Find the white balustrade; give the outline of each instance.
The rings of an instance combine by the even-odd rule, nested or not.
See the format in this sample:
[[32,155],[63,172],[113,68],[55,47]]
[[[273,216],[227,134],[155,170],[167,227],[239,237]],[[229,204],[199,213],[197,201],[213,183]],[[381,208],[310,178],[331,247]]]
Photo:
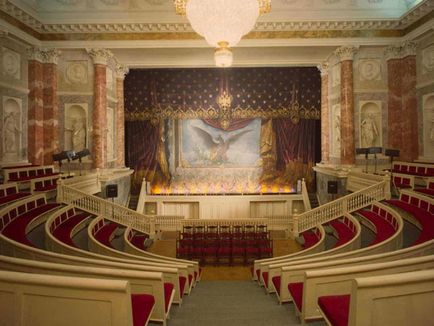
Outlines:
[[155,232],[155,217],[142,214],[128,208],[109,201],[92,195],[87,194],[77,189],[63,184],[59,181],[58,186],[58,193],[57,198],[58,202],[64,202],[62,203],[72,204],[81,209],[97,215],[104,216],[105,219],[109,220],[122,225],[131,227],[152,237]]
[[344,215],[344,214],[354,212],[375,202],[390,198],[390,187],[389,182],[385,180],[363,189],[335,200],[299,215],[294,215],[293,228],[292,232],[294,236],[299,236],[299,234],[320,224],[323,224]]

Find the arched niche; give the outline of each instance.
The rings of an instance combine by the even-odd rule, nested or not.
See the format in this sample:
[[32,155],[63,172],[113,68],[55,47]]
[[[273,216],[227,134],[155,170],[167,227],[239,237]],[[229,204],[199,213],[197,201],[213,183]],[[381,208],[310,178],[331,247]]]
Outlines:
[[434,93],[426,95],[423,100],[423,142],[424,158],[434,159]]
[[382,118],[381,101],[360,101],[359,104],[360,111],[359,134],[360,136],[359,141],[360,147],[364,148],[375,147],[382,147]]
[[73,104],[65,104],[65,125],[64,132],[65,146],[64,150],[69,150],[80,151],[88,147],[88,121],[87,117],[88,107],[87,103],[75,103]]
[[4,97],[3,98],[2,132],[2,161],[11,162],[15,162],[22,161],[20,155],[22,147],[23,131],[22,106],[22,100],[18,98]]

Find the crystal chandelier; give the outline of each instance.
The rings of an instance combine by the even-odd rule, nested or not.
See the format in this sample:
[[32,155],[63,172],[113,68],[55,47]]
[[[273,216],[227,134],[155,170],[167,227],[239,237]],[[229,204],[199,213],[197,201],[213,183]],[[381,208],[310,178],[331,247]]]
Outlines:
[[214,57],[216,65],[220,67],[229,67],[232,63],[232,52],[230,48],[236,45],[245,34],[252,30],[259,15],[271,11],[271,0],[174,0],[175,9],[177,14],[186,15],[192,27],[197,33],[205,38],[208,44],[216,48]]

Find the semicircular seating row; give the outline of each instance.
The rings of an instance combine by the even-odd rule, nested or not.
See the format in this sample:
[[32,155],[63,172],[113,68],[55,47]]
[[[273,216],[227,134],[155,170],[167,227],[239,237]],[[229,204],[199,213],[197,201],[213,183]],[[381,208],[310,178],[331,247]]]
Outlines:
[[[289,255],[255,261],[252,270],[252,278],[269,293],[274,293],[279,303],[293,302],[297,316],[304,322],[323,318],[331,325],[407,325],[411,322],[418,320],[420,324],[428,324],[431,320],[432,300],[434,293],[434,199],[413,191],[403,190],[399,198],[376,203],[354,213],[331,222],[327,227],[331,227],[338,236],[337,244],[332,249],[324,250],[325,232],[323,226],[304,232],[304,250]],[[403,248],[404,219],[420,230],[419,237],[409,247]],[[376,234],[374,240],[366,247],[360,248],[359,220]],[[414,314],[401,309],[404,303],[415,309]],[[344,240],[338,239],[342,233]],[[343,231],[343,225],[348,227]],[[407,282],[413,282],[410,287]],[[354,229],[352,223],[356,223]]]
[[[57,324],[74,325],[82,323],[90,325],[89,320],[94,320],[93,325],[101,324],[124,325],[144,325],[151,321],[162,322],[165,326],[173,302],[180,305],[185,295],[190,293],[201,277],[201,270],[196,262],[166,257],[146,252],[142,246],[147,236],[129,228],[125,231],[126,252],[116,251],[109,242],[115,235],[119,227],[101,217],[79,210],[73,206],[47,202],[45,195],[41,195],[27,196],[0,208],[0,271],[0,286],[2,290],[8,290],[21,288],[26,290],[14,292],[13,296],[23,296],[27,293],[41,294],[41,284],[47,284],[46,300],[39,311],[33,311],[33,320],[39,320],[41,324],[53,324],[53,315],[44,310],[64,302],[68,308],[68,314],[75,317]],[[28,232],[45,223],[45,248],[38,248],[28,237]],[[30,317],[25,305],[19,305],[13,309],[9,309],[3,317],[7,320],[17,320]],[[77,247],[72,237],[88,225],[89,250],[84,250]],[[92,309],[107,309],[106,314],[98,315],[92,314]],[[97,303],[102,301],[111,303],[100,307]],[[30,273],[39,275],[23,276],[20,272]],[[50,282],[57,285],[53,288],[49,286]],[[70,295],[80,300],[72,300]],[[58,279],[52,275],[61,275]],[[93,278],[93,283],[86,278]],[[71,290],[77,291],[72,295]],[[63,308],[58,311],[67,310]]]

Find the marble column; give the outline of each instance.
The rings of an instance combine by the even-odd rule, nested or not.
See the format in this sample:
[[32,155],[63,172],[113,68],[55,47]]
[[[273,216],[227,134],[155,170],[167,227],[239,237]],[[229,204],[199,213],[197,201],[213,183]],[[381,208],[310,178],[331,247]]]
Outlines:
[[44,51],[43,76],[43,108],[44,130],[43,138],[44,140],[44,164],[53,164],[52,155],[60,151],[59,115],[57,92],[57,60],[60,55],[60,51],[53,49]]
[[357,47],[348,46],[337,48],[336,53],[340,60],[341,68],[341,165],[351,165],[355,164],[355,138],[354,115],[353,79],[353,57],[357,50]]
[[401,83],[402,95],[402,145],[401,159],[408,161],[412,161],[418,158],[419,153],[418,148],[419,144],[418,139],[418,115],[416,89],[416,44],[411,42],[403,44],[401,51],[402,53],[401,65],[402,69],[402,79]]
[[106,128],[107,124],[107,89],[106,72],[108,59],[112,57],[112,53],[105,49],[89,49],[88,53],[92,59],[94,64],[94,103],[92,119],[93,130],[92,135],[93,140],[92,144],[93,168],[106,168],[107,158],[106,156],[107,152]]
[[328,78],[329,77],[328,70],[328,64],[329,63],[325,62],[318,66],[321,74],[321,162],[325,163],[329,162],[330,150],[330,120],[328,97],[328,84],[329,86]]
[[116,84],[116,97],[117,101],[116,116],[116,127],[117,131],[116,136],[116,150],[117,156],[116,167],[125,167],[125,125],[124,102],[124,82],[125,76],[128,72],[128,68],[122,65],[118,64],[116,68],[116,77],[117,75]]
[[41,49],[37,48],[29,48],[28,53],[29,58],[28,65],[28,85],[29,89],[28,102],[28,160],[33,164],[38,164],[42,165],[44,160],[43,153],[44,150],[43,109],[43,55]]
[[388,70],[388,141],[389,147],[400,150],[400,155],[399,159],[405,161],[412,161],[418,158],[418,117],[416,87],[416,47],[415,43],[407,42],[401,45],[388,47],[385,53]]
[[395,149],[402,149],[402,134],[401,115],[402,111],[401,90],[402,74],[401,57],[400,59],[401,51],[400,46],[391,46],[386,49],[385,56],[387,61],[388,81],[388,121],[387,125],[388,141],[388,147]]

